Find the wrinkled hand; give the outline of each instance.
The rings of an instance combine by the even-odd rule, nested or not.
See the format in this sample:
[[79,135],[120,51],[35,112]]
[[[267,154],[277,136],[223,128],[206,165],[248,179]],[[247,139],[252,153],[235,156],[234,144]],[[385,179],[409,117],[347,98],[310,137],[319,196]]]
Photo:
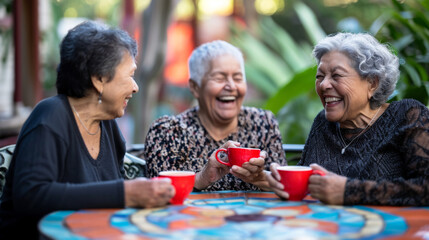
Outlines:
[[280,197],[284,199],[289,199],[289,195],[288,193],[284,191],[284,185],[280,182],[281,178],[281,177],[277,170],[277,167],[280,166],[278,163],[271,163],[270,166],[270,172],[266,172],[266,177],[269,184],[269,186],[274,193]]
[[246,162],[240,167],[236,165],[232,166],[229,172],[236,177],[239,178],[245,182],[250,183],[264,190],[270,190],[264,171],[265,161],[266,156],[267,158],[267,154],[265,151],[261,151],[259,158],[252,158],[247,162]]
[[338,205],[342,205],[344,202],[344,195],[347,178],[328,171],[324,168],[316,164],[311,164],[310,167],[315,170],[320,170],[326,173],[326,176],[320,176],[315,174],[310,177],[309,182],[309,191],[312,197],[318,199],[322,202],[326,204]]
[[[217,181],[226,175],[229,171],[229,167],[220,163],[216,160],[215,155],[216,151],[213,151],[213,152],[209,158],[207,163],[200,172],[196,173],[195,179],[195,183],[194,187],[198,189],[204,189],[206,188],[213,183]],[[226,149],[229,147],[236,147],[240,146],[240,143],[233,141],[228,141],[219,148],[222,148]]]
[[125,195],[125,203],[126,207],[141,207],[148,208],[159,207],[167,205],[169,201],[175,194],[175,189],[171,184],[171,180],[167,178],[152,180],[145,178],[137,178],[132,180],[128,180],[124,182]]

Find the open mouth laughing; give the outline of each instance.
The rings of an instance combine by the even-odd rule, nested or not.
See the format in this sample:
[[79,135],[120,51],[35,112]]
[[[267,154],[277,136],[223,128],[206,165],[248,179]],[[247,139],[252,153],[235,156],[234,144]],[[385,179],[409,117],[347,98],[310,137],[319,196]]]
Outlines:
[[226,103],[230,103],[235,101],[236,99],[236,97],[234,96],[220,96],[222,97],[217,97],[216,99],[221,102]]
[[340,102],[341,100],[342,102],[342,98],[336,97],[325,97],[324,99],[326,107],[327,106],[334,105]]

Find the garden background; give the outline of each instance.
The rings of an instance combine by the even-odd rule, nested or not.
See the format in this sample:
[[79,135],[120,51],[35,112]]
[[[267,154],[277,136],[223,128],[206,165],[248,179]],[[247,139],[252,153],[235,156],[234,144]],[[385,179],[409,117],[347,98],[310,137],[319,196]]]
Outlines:
[[271,110],[278,119],[284,143],[304,144],[313,120],[322,107],[314,89],[315,73],[315,62],[311,57],[312,46],[325,36],[339,31],[350,32],[369,32],[382,42],[388,44],[391,50],[399,56],[401,76],[396,89],[389,101],[413,97],[428,106],[429,102],[429,0],[208,0],[31,0],[0,0],[0,147],[14,142],[22,125],[32,108],[42,99],[56,94],[55,86],[56,70],[59,60],[58,47],[62,38],[68,30],[80,22],[89,19],[105,22],[109,25],[127,30],[139,43],[138,70],[135,78],[141,90],[130,102],[126,116],[117,120],[129,144],[143,142],[147,129],[153,120],[164,114],[176,114],[196,104],[188,88],[187,60],[193,48],[205,42],[217,39],[229,41],[243,51],[245,58],[245,69],[249,88],[244,104]]

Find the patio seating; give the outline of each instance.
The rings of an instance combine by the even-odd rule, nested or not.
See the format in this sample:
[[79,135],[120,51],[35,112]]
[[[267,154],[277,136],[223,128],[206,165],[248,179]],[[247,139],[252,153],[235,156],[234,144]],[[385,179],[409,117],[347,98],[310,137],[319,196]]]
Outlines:
[[[124,161],[125,177],[127,179],[133,179],[137,177],[143,177],[147,176],[147,169],[145,160],[137,157],[127,152],[124,157]],[[13,154],[15,148],[15,144],[6,146],[0,148],[0,197],[2,193],[5,183],[6,173],[10,165]]]
[[15,144],[6,146],[0,148],[0,196],[1,196],[5,182],[6,173],[9,167],[13,154],[13,152],[15,148]]
[[125,155],[124,160],[125,178],[128,179],[133,179],[137,177],[146,177],[147,175],[147,168],[146,161],[128,152]]

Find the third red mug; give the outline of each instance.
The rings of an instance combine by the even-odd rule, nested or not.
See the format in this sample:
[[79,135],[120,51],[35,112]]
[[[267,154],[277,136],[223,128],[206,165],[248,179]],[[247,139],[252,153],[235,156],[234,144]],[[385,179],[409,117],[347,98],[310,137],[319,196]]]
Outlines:
[[191,171],[161,171],[158,178],[170,178],[171,182],[174,187],[176,192],[175,196],[171,199],[170,203],[174,205],[178,205],[183,204],[185,200],[192,191],[193,187],[194,187],[195,177],[195,173]]
[[289,196],[289,200],[294,201],[301,201],[308,193],[308,183],[310,175],[317,174],[323,176],[326,174],[322,171],[318,170],[314,170],[307,166],[278,166],[277,169],[279,173],[281,178],[280,182],[284,185],[284,191],[288,192]]

